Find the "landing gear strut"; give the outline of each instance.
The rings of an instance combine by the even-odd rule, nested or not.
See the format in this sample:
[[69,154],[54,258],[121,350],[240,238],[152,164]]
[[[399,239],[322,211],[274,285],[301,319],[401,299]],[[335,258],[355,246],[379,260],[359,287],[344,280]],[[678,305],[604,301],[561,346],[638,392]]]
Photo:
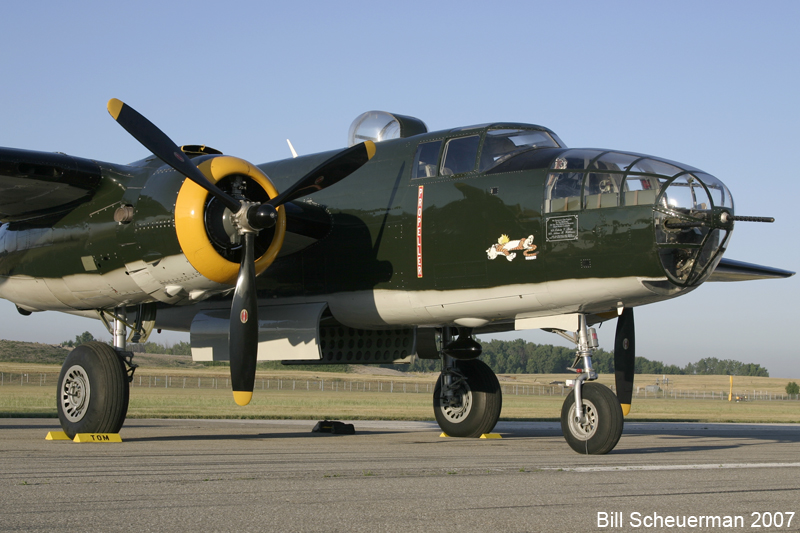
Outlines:
[[562,433],[572,449],[581,454],[605,454],[612,450],[619,440],[623,427],[623,413],[617,398],[608,387],[592,382],[598,376],[592,368],[591,356],[597,345],[595,334],[587,328],[585,315],[580,315],[578,329],[574,337],[564,336],[577,344],[576,358],[570,369],[578,374],[574,384],[574,393],[567,397],[562,407],[561,418]]
[[[452,340],[450,328],[443,328],[441,339],[442,372],[435,387],[433,398],[434,415],[440,427],[448,436],[476,438],[491,431],[498,421],[502,406],[502,395],[499,383],[495,374],[485,363],[476,359],[464,360],[455,358],[447,353],[470,353],[473,358],[480,354],[479,344],[471,338],[471,331],[462,330],[457,341]],[[455,352],[452,346],[455,342]],[[469,350],[463,349],[469,345]],[[474,345],[479,346],[476,351]]]

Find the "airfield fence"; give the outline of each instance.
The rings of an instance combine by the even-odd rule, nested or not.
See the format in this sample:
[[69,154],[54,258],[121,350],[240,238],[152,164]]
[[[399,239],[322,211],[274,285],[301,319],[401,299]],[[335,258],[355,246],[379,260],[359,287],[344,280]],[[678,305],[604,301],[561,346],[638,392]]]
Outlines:
[[[255,382],[255,390],[279,390],[337,392],[414,393],[432,394],[436,382],[428,381],[349,379],[301,379],[257,378]],[[130,385],[135,388],[230,389],[230,378],[218,376],[135,375]],[[695,390],[661,390],[654,392],[642,389],[634,393],[635,398],[703,400],[729,400],[729,391]],[[5,387],[26,386],[57,387],[59,373],[16,373],[0,372],[0,386]],[[571,388],[560,385],[501,384],[501,389],[504,396],[564,396],[572,392]],[[740,391],[733,393],[733,399],[769,401],[800,401],[800,395],[779,394],[767,391],[758,390]]]

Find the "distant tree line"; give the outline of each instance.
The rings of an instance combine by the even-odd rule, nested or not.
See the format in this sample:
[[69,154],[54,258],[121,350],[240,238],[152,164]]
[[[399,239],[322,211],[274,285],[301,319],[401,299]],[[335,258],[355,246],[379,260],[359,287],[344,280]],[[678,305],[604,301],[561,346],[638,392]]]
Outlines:
[[[187,342],[182,341],[172,345],[150,342],[133,344],[132,342],[127,344],[127,349],[137,353],[148,353],[172,355],[191,355],[191,345]],[[90,332],[86,331],[81,334],[76,336],[74,341],[70,340],[62,342],[61,345],[65,347],[75,347],[81,344],[92,341],[105,342],[94,338]],[[112,343],[105,341],[109,344]]]
[[76,336],[74,341],[70,340],[65,341],[61,343],[61,346],[66,347],[72,348],[84,343],[97,340],[93,336],[90,332],[86,331],[81,334],[77,335]]
[[142,353],[148,353],[172,355],[191,355],[191,346],[189,342],[182,341],[172,345],[150,342],[135,344],[128,344],[128,349],[135,352]]
[[[511,341],[495,340],[481,343],[483,350],[481,358],[495,373],[502,374],[537,373],[564,373],[574,360],[576,350],[565,347],[535,344],[519,339]],[[722,360],[712,357],[702,359],[695,363],[690,363],[683,367],[675,365],[667,365],[659,361],[652,361],[637,355],[635,362],[635,374],[698,375],[731,375],[769,377],[769,372],[758,364],[741,362],[733,360]],[[614,353],[597,348],[592,359],[594,369],[600,373],[614,373]],[[438,360],[418,360],[411,365],[410,371],[439,371]]]
[[[532,343],[519,339],[511,341],[494,340],[481,343],[483,350],[481,358],[496,374],[541,374],[564,373],[574,360],[576,350],[565,347]],[[733,360],[721,360],[714,357],[704,358],[695,363],[690,363],[683,367],[669,365],[637,356],[635,362],[635,374],[697,375],[727,375],[769,377],[769,372],[758,364],[741,362]],[[164,345],[153,342],[138,344],[129,344],[128,348],[134,352],[174,355],[191,355],[191,347],[189,342],[179,342],[173,345]],[[597,348],[592,359],[594,369],[598,372],[607,374],[614,372],[614,353]],[[439,361],[418,359],[409,366],[403,365],[380,365],[401,370],[421,372],[430,372],[439,371]],[[96,340],[89,331],[76,336],[74,341],[64,341],[61,346],[73,347],[86,342]],[[315,368],[328,370],[324,364]]]

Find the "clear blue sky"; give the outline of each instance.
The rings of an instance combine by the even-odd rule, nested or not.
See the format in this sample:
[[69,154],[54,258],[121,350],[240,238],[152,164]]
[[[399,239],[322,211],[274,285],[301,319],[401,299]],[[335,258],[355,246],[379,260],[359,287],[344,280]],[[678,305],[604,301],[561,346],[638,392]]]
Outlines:
[[[554,129],[569,146],[613,148],[657,155],[699,167],[723,180],[733,192],[737,214],[776,217],[775,225],[738,223],[726,257],[795,270],[800,266],[797,232],[800,186],[796,158],[800,152],[800,59],[800,1],[737,2],[464,2],[135,2],[13,2],[4,6],[0,48],[0,146],[65,152],[73,155],[123,163],[141,158],[147,153],[108,116],[105,105],[110,97],[120,98],[148,116],[180,144],[203,143],[258,163],[290,156],[284,139],[290,138],[299,152],[308,153],[344,146],[349,123],[364,110],[380,109],[422,118],[431,130],[494,121],[539,123]],[[637,309],[638,355],[680,365],[709,356],[761,363],[775,376],[797,378],[798,343],[791,335],[797,325],[800,277],[788,280],[705,285],[686,297]],[[87,329],[104,338],[109,337],[97,322],[49,312],[25,318],[18,315],[10,303],[1,302],[0,338],[59,343]],[[559,342],[556,336],[539,332],[507,335],[542,342]],[[613,349],[613,321],[600,329],[601,347]],[[152,340],[173,342],[187,337],[163,334]]]

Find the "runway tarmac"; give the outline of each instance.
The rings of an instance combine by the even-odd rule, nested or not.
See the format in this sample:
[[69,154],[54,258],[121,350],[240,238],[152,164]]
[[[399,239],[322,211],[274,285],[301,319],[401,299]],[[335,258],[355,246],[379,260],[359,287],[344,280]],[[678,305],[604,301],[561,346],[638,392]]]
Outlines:
[[[557,422],[501,422],[496,429],[503,439],[477,440],[442,438],[434,422],[355,421],[356,436],[311,434],[314,421],[224,420],[128,420],[121,432],[122,444],[85,444],[44,440],[47,431],[59,429],[57,419],[0,419],[0,530],[187,531],[684,531],[778,531],[800,529],[800,486],[800,425],[628,423],[615,451],[605,456],[581,456],[566,445]],[[676,527],[694,517],[713,527]],[[755,520],[766,522],[768,512],[770,527],[753,527]]]

